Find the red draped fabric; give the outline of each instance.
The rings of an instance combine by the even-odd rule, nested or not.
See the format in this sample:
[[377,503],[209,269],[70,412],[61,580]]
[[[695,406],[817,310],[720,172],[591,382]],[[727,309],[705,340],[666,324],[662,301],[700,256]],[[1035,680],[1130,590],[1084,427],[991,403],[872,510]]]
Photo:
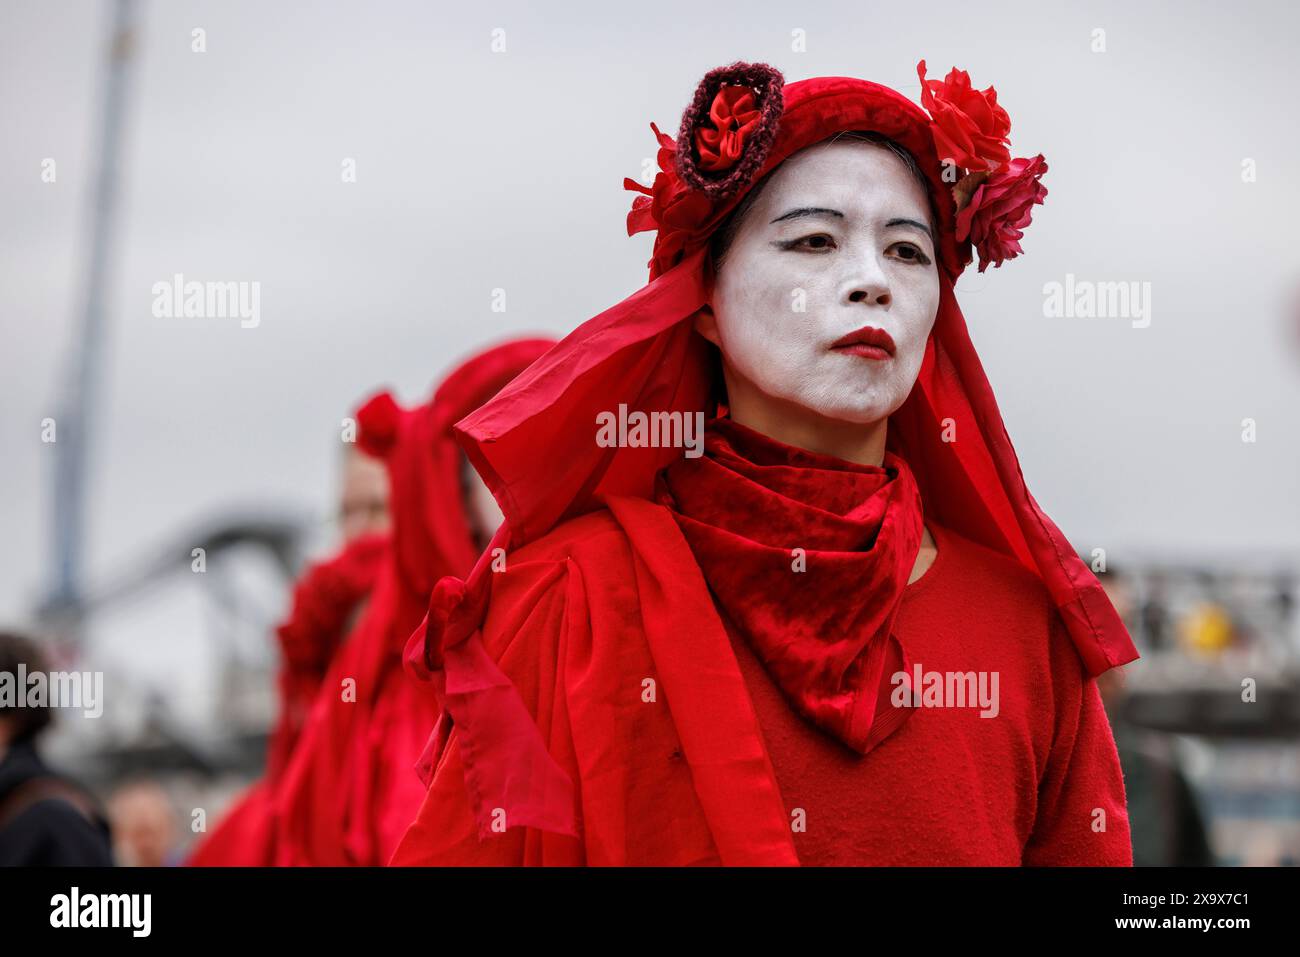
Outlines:
[[464,362],[438,387],[431,401],[413,410],[401,410],[386,392],[375,397],[358,411],[359,441],[365,449],[384,458],[390,475],[394,557],[383,572],[364,616],[330,668],[275,799],[275,862],[282,865],[377,865],[385,863],[424,793],[414,767],[442,708],[429,687],[410,681],[401,669],[402,645],[422,619],[432,587],[441,576],[465,572],[477,554],[465,505],[461,454],[451,437],[452,424],[487,400],[552,344],[549,340],[531,339],[503,343]]
[[[393,532],[371,574],[373,592],[345,642],[308,640],[311,628],[353,591],[353,579],[333,568],[311,571],[298,591],[295,614],[278,633],[287,660],[281,730],[294,729],[292,736],[275,736],[269,767],[276,772],[250,790],[190,862],[195,864],[372,865],[385,863],[425,791],[414,766],[442,709],[429,687],[410,681],[401,668],[402,645],[423,617],[433,585],[441,576],[468,572],[478,551],[466,512],[461,453],[451,435],[452,425],[485,401],[553,344],[550,340],[526,339],[499,344],[465,361],[442,382],[428,403],[407,411],[384,391],[358,409],[358,444],[388,466]],[[371,541],[349,551],[374,550]]]

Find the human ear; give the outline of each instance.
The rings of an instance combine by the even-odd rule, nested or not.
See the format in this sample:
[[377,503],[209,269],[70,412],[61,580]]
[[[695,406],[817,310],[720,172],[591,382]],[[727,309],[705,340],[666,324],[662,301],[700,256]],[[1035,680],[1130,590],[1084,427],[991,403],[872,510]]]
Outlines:
[[716,317],[710,305],[705,303],[697,312],[695,316],[695,330],[704,338],[715,345],[720,347],[720,338],[718,334]]

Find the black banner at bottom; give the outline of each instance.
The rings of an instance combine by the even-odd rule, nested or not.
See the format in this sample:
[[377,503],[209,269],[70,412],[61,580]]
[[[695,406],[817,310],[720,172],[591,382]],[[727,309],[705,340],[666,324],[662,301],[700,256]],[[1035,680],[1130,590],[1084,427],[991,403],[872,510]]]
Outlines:
[[821,941],[841,938],[867,946],[865,933],[892,930],[918,942],[1014,940],[1045,942],[1039,931],[1049,930],[1061,944],[1100,936],[1157,940],[1172,932],[1181,940],[1191,933],[1229,946],[1243,934],[1284,932],[1293,926],[1294,871],[1283,869],[1015,869],[647,870],[185,869],[0,869],[0,922],[8,954],[22,953],[15,945],[34,937],[120,944],[145,939],[206,945],[220,941],[299,946],[412,935],[416,941],[460,940],[477,931],[493,947],[514,938],[555,944],[564,938],[611,946],[666,940],[663,933],[689,927],[692,940],[714,935],[731,943],[795,928]]

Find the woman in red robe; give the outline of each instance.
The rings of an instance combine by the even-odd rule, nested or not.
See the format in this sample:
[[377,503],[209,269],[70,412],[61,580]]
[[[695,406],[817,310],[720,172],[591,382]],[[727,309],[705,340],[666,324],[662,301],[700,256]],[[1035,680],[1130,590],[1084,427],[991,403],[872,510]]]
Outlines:
[[374,396],[356,414],[360,447],[385,462],[389,474],[392,545],[365,613],[330,667],[274,797],[273,863],[284,865],[380,865],[386,862],[424,793],[414,767],[441,710],[429,687],[410,680],[401,669],[401,648],[422,617],[434,584],[442,575],[465,574],[495,530],[501,515],[475,507],[477,480],[451,436],[451,426],[479,406],[554,344],[550,340],[530,339],[501,343],[465,361],[442,382],[429,402],[413,410],[402,410],[387,391]]
[[962,70],[931,81],[920,63],[921,105],[868,80],[827,76],[788,84],[769,65],[737,63],[705,75],[674,139],[658,132],[660,172],[629,213],[628,232],[657,231],[648,286],[580,327],[454,431],[507,519],[467,579],[443,579],[406,651],[409,668],[437,688],[445,710],[423,763],[430,788],[392,864],[578,864],[1131,865],[1131,849],[1120,768],[1094,677],[1138,655],[1096,578],[1029,493],[952,288],[977,251],[981,269],[1017,256],[1047,164],[1010,156],[1010,120],[992,88],[978,92]]
[[[503,343],[466,360],[444,380],[428,403],[411,411],[400,409],[388,392],[378,393],[357,412],[358,444],[369,458],[386,465],[392,532],[378,535],[373,527],[381,512],[361,489],[353,496],[345,489],[343,525],[358,535],[337,558],[312,567],[295,589],[292,615],[277,631],[285,663],[280,677],[281,717],[271,738],[267,776],[246,794],[189,861],[197,866],[269,866],[277,864],[383,864],[424,793],[413,767],[440,713],[428,687],[413,682],[401,673],[401,645],[419,622],[438,576],[467,571],[501,518],[449,433],[452,424],[480,405],[553,344],[551,340],[529,339]],[[358,618],[359,602],[370,597]]]

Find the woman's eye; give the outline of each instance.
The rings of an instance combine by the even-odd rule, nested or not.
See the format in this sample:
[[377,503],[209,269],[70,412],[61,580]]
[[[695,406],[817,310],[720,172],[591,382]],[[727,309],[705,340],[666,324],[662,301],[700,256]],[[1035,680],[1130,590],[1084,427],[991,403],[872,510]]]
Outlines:
[[915,262],[919,264],[929,264],[930,260],[922,250],[914,244],[906,242],[895,244],[893,248],[899,251],[901,259],[908,262]]
[[819,252],[835,248],[834,238],[826,234],[814,234],[800,238],[780,243],[782,249]]

